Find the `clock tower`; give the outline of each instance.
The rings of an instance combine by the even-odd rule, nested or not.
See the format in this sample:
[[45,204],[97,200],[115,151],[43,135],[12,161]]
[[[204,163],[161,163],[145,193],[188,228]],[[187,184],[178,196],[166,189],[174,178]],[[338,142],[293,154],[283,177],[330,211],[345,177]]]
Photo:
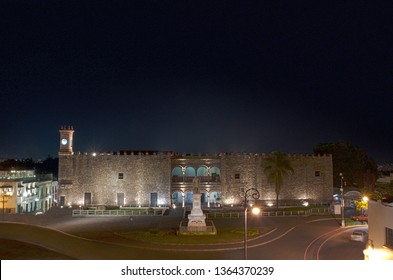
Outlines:
[[74,131],[72,126],[62,126],[60,130],[59,129],[60,135],[60,144],[59,155],[72,155],[74,154],[73,149],[73,135]]

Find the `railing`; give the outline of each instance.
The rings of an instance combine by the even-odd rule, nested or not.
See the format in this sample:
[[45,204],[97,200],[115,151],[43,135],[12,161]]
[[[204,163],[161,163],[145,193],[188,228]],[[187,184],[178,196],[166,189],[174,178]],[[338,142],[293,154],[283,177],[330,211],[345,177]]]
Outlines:
[[[258,215],[265,217],[284,217],[299,216],[320,215],[325,215],[330,214],[330,210],[326,208],[318,208],[314,209],[303,210],[293,211],[272,211],[262,212]],[[244,213],[243,211],[241,212],[217,212],[205,213],[207,218],[212,219],[225,218],[229,219],[233,218],[237,218],[244,217]]]
[[213,213],[206,213],[206,218],[212,219],[223,218],[239,218],[245,215],[244,214],[243,212],[215,212]]
[[[192,183],[195,177],[193,176],[172,176],[172,182],[175,183]],[[200,183],[220,183],[220,176],[198,176]]]
[[72,211],[72,216],[74,217],[97,216],[160,216],[164,215],[164,213],[168,208],[169,207],[164,207],[154,208],[150,207],[148,208],[140,208],[130,209],[108,210],[80,210],[80,209]]
[[183,181],[183,177],[173,176],[172,177],[172,182],[177,183],[182,183]]

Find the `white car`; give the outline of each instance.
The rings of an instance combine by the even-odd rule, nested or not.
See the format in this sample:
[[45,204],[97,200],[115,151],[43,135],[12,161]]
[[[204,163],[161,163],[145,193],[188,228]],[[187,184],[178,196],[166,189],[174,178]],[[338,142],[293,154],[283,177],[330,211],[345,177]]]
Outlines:
[[351,237],[350,235],[351,240],[356,241],[364,242],[368,240],[368,233],[366,231],[360,230],[354,230],[351,235]]

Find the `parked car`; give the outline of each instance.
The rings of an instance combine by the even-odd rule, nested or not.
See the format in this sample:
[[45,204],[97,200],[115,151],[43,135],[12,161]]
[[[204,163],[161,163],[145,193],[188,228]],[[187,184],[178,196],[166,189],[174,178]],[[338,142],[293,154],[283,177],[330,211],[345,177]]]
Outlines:
[[351,235],[351,237],[350,235],[351,240],[355,241],[364,242],[368,240],[368,232],[361,230],[354,230]]

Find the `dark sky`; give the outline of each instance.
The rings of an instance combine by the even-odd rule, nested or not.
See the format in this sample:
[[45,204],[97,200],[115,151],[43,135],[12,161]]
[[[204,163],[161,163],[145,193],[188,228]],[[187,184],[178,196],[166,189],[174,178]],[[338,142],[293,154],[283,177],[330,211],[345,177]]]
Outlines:
[[1,119],[0,158],[44,158],[48,155],[57,156],[60,125],[74,125],[74,150],[83,152],[149,149],[182,152],[270,152],[276,150],[291,153],[310,153],[318,143],[344,140],[361,147],[379,162],[393,162],[392,65],[393,39],[393,4],[389,1],[179,1],[69,1],[0,1],[0,85]]

